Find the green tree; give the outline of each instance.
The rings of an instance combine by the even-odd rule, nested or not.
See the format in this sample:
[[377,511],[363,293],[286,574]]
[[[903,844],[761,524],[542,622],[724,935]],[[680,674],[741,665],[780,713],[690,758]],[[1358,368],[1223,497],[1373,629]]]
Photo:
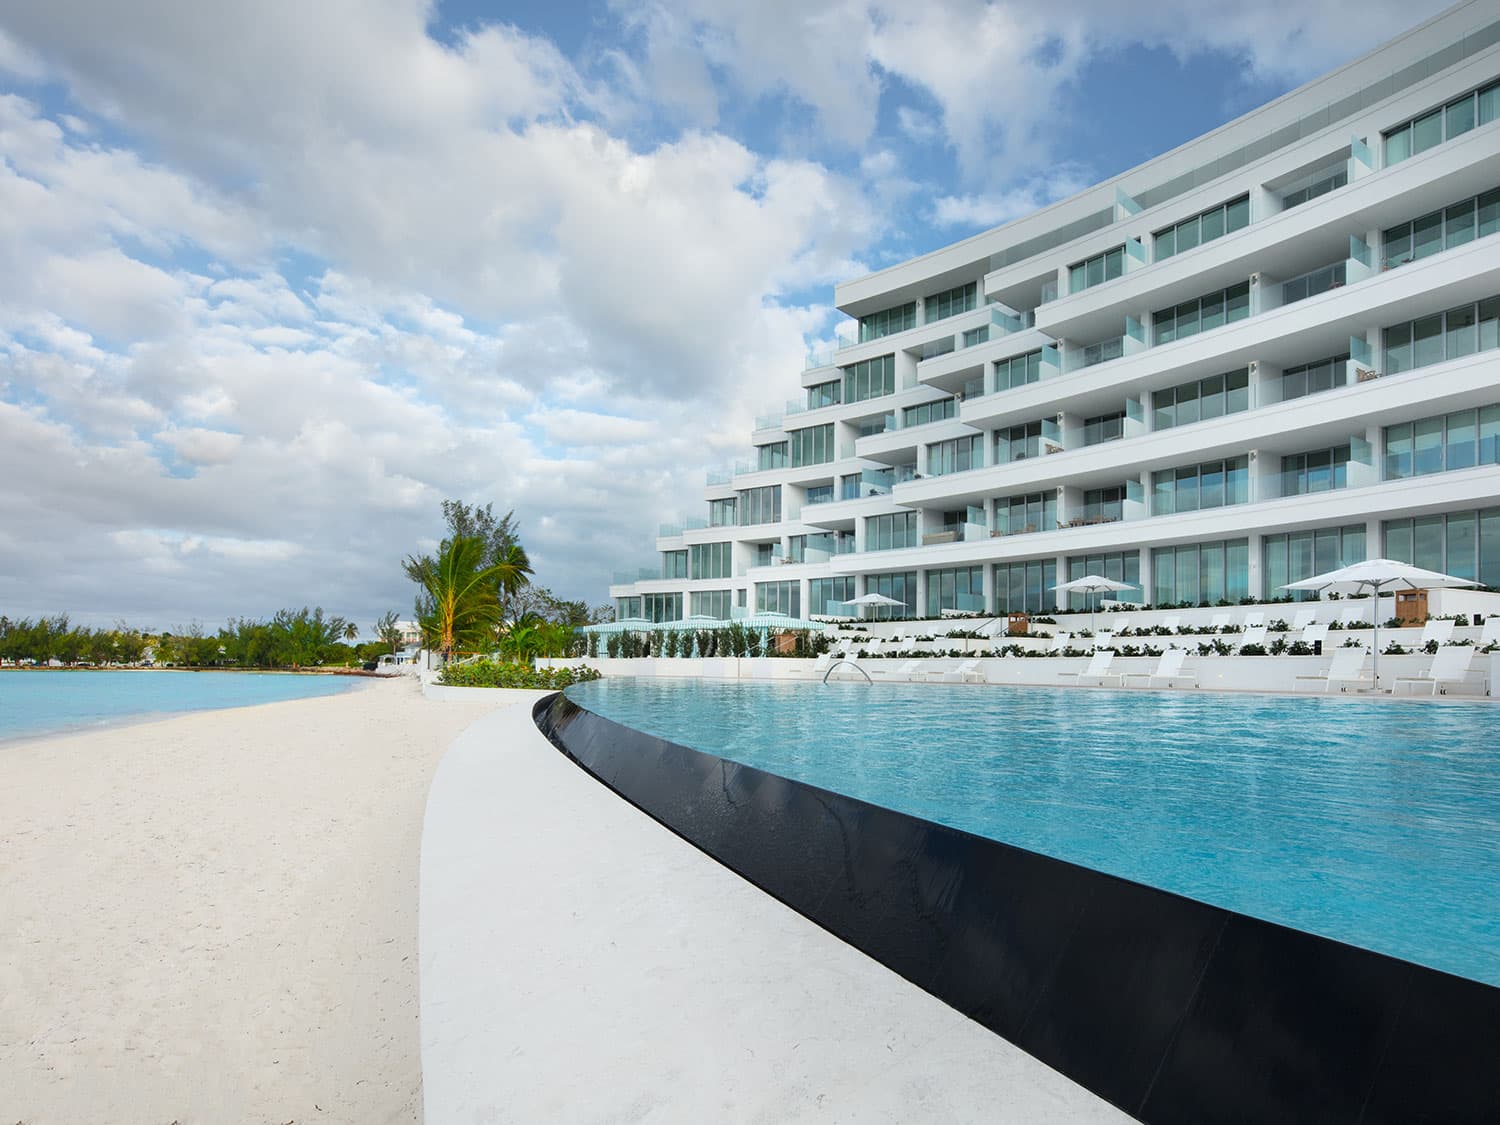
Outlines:
[[485,565],[486,543],[477,536],[458,535],[444,542],[437,558],[409,556],[404,563],[405,573],[422,588],[416,603],[418,622],[428,648],[441,653],[445,662],[457,651],[487,648],[493,641],[500,618],[500,577],[496,566]]
[[390,611],[380,617],[374,626],[374,632],[379,641],[388,646],[392,655],[396,654],[400,650],[402,639],[402,631],[399,626],[399,619],[396,611]]
[[359,635],[359,627],[351,621],[347,622],[343,631],[343,639],[347,642],[351,643],[357,640]]
[[[442,511],[449,533],[439,551],[458,538],[476,538],[482,545],[480,567],[492,572],[491,580],[495,582],[500,621],[509,620],[522,612],[515,603],[521,591],[529,584],[534,569],[524,548],[519,541],[519,529],[512,510],[497,518],[493,513],[493,504],[471,505],[455,500],[443,500]],[[425,564],[436,564],[433,556],[421,556],[407,561]],[[417,581],[411,568],[408,564],[407,575]]]

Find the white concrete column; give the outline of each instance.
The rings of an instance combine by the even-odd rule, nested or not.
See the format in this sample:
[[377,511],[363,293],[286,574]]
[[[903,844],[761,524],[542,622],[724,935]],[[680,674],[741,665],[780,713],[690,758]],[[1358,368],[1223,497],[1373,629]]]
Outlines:
[[1253,532],[1248,535],[1248,591],[1250,596],[1262,600],[1270,594],[1264,590],[1263,557],[1262,534]]

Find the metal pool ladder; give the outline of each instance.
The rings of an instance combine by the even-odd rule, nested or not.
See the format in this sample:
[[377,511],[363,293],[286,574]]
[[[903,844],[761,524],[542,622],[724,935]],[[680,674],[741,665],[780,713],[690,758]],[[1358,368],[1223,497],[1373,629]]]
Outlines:
[[858,664],[851,660],[845,659],[840,659],[829,666],[823,678],[822,683],[826,684],[833,670],[842,665],[846,664],[858,671],[864,676],[867,682],[872,684],[873,681],[866,670]]

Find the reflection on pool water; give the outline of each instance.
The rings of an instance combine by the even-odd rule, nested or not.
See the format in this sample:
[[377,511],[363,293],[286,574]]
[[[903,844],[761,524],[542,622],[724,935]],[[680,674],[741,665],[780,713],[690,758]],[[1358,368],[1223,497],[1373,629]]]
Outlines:
[[860,799],[1221,906],[1500,986],[1500,749],[1494,704],[1032,688],[605,679],[567,689],[580,706],[637,730]]

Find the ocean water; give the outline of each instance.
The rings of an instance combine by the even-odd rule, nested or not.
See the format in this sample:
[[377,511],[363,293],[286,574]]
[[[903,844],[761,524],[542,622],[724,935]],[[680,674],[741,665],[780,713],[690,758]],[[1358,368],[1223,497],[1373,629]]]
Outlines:
[[91,728],[183,712],[226,708],[331,695],[349,690],[365,682],[356,677],[239,672],[0,670],[0,740]]
[[854,797],[1210,903],[1500,986],[1500,708],[1493,704],[1164,692],[1120,693],[1041,688],[968,688],[957,685],[815,684],[607,679],[566,689],[580,705],[635,729]]

